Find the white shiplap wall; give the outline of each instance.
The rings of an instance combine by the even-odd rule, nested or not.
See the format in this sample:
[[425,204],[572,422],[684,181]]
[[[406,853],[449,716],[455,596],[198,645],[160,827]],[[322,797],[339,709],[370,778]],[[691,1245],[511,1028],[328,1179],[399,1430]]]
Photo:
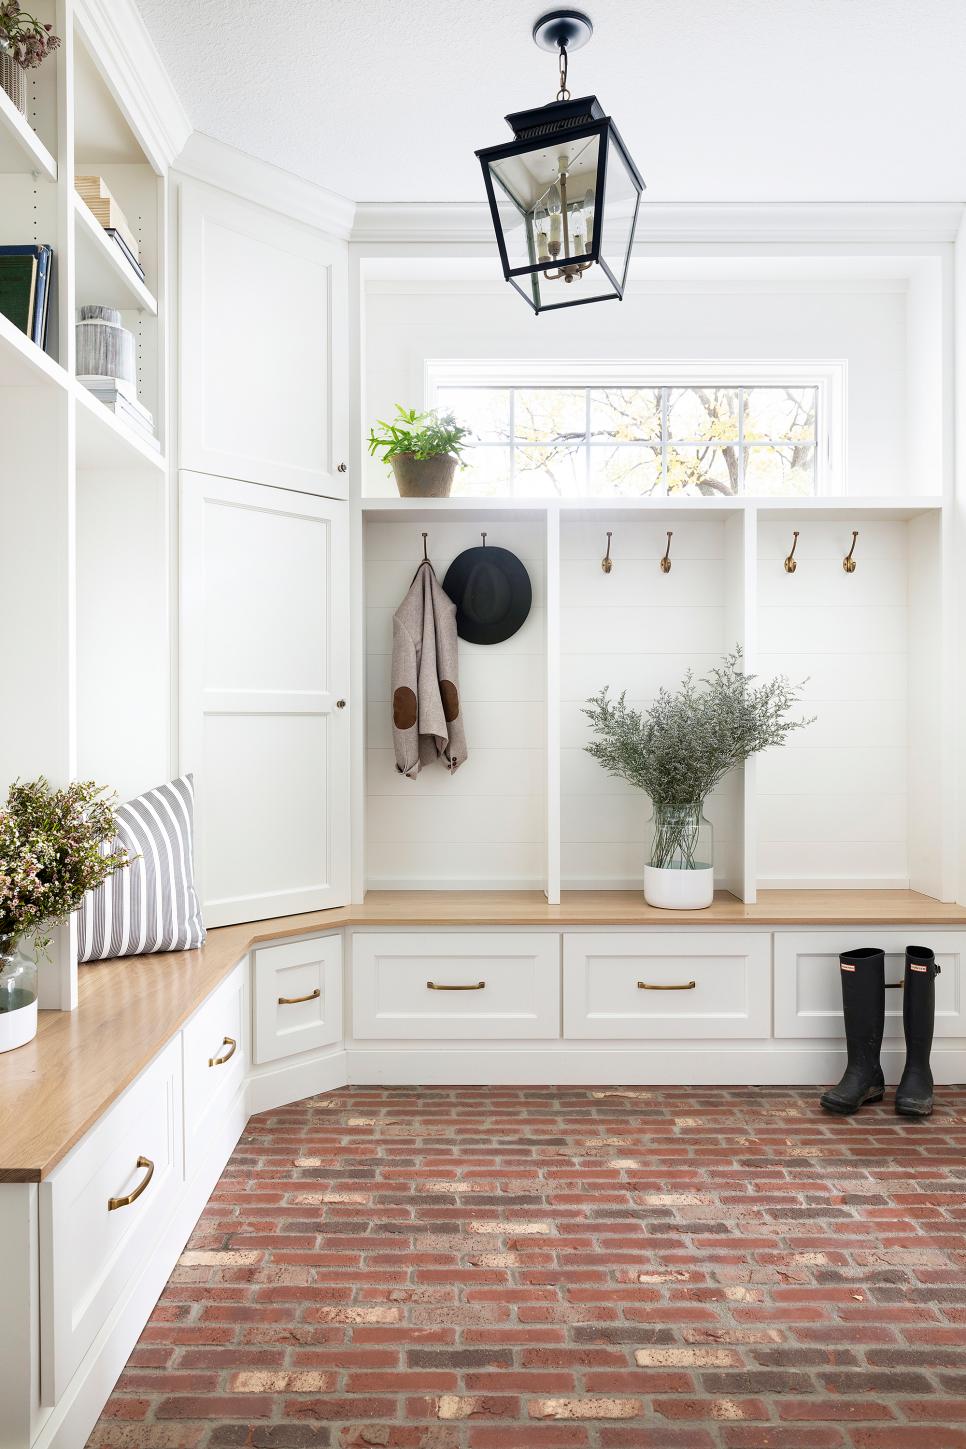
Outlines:
[[[461,888],[506,887],[542,889],[546,880],[546,578],[544,521],[519,520],[479,522],[371,519],[365,529],[367,699],[367,880],[369,888]],[[479,544],[482,526],[486,526],[488,544],[508,548],[524,560],[533,586],[533,606],[525,625],[509,640],[496,646],[477,646],[460,641],[460,687],[468,745],[468,760],[451,777],[442,765],[427,766],[414,781],[396,771],[391,738],[391,682],[392,614],[405,595],[422,554],[422,530],[427,529],[429,553],[441,583],[452,559],[464,549]]]
[[[731,550],[742,545],[733,519],[660,522],[624,520],[611,521],[613,571],[605,575],[600,565],[606,544],[605,519],[568,519],[561,519],[561,876],[563,888],[640,888],[649,836],[650,802],[639,790],[606,774],[583,748],[591,736],[581,705],[606,684],[614,696],[625,690],[635,708],[651,702],[661,686],[674,690],[690,667],[699,677],[742,639],[731,636],[741,612],[742,569],[729,567]],[[738,860],[741,847],[741,777],[736,773],[709,800],[706,812],[715,829],[716,885],[738,890]],[[659,569],[668,527],[673,529],[670,573]]]
[[[782,750],[766,753],[757,763],[757,825],[759,881],[760,885],[906,887],[910,876],[907,820],[909,631],[908,523],[901,521],[819,521],[800,515],[777,522],[759,520],[758,601],[758,669],[766,675],[782,671],[794,679],[806,679],[804,714],[817,717]],[[842,566],[854,526],[859,526],[855,572],[847,575]],[[795,574],[786,573],[783,566],[796,527],[800,530]]]

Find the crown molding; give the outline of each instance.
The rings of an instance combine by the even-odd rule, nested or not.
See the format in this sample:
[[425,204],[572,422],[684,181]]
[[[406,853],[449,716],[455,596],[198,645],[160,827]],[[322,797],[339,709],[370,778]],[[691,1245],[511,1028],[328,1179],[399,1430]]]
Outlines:
[[[637,248],[655,244],[757,243],[774,244],[931,244],[955,241],[965,211],[962,203],[661,203],[644,200],[637,229]],[[494,239],[488,206],[474,203],[370,203],[357,203],[351,241],[369,245],[439,243],[476,244]]]
[[133,0],[75,0],[74,14],[79,29],[115,97],[159,172],[164,173],[191,135],[191,124]]
[[175,161],[175,170],[181,175],[213,185],[342,239],[349,239],[357,206],[350,200],[270,163],[261,160],[196,130],[192,133]]

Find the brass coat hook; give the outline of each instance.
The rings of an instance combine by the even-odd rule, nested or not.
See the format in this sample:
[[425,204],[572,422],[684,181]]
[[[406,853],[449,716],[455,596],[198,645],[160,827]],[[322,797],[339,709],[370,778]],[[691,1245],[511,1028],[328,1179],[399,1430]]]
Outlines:
[[607,538],[607,544],[605,556],[601,559],[601,568],[605,574],[609,574],[612,570],[613,566],[613,562],[610,555],[611,549],[612,532],[608,531],[606,536]]
[[670,554],[671,540],[673,535],[673,531],[667,531],[667,545],[665,553],[660,562],[661,571],[666,574],[670,572],[672,565],[671,566]]
[[800,532],[796,529],[793,533],[793,544],[790,552],[784,561],[784,568],[787,573],[791,574],[795,572],[797,567],[797,563],[794,556]]
[[859,531],[853,529],[852,534],[852,542],[848,553],[843,560],[843,568],[845,572],[849,574],[854,573],[856,566],[853,556]]

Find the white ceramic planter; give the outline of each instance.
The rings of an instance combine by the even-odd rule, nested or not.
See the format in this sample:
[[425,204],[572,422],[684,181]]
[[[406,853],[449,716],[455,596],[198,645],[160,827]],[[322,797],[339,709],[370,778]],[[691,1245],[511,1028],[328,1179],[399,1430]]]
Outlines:
[[36,1035],[38,1023],[38,1011],[36,999],[29,1004],[12,1011],[0,1012],[0,1053],[16,1048],[28,1042]]
[[713,903],[714,875],[713,865],[694,869],[668,869],[644,865],[644,895],[647,903],[656,908],[683,910],[707,908]]

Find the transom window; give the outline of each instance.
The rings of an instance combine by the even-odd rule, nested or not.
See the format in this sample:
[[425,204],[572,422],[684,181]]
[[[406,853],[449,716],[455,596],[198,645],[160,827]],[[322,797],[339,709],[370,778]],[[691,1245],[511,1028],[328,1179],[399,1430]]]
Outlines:
[[469,496],[570,497],[670,495],[693,496],[805,496],[818,492],[820,386],[816,385],[563,385],[450,382],[440,377],[435,386],[435,406],[454,413],[471,431],[465,469],[457,473],[453,492]]

